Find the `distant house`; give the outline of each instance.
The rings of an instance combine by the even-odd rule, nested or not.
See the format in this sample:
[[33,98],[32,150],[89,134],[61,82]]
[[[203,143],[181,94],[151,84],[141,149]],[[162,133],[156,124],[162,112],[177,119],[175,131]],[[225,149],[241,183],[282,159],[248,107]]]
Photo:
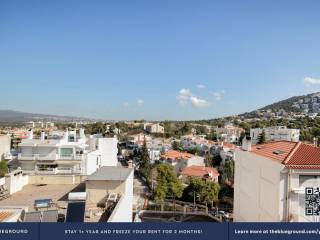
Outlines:
[[192,165],[194,166],[187,167],[182,170],[180,174],[180,176],[183,181],[187,181],[188,177],[195,177],[203,179],[207,181],[211,181],[218,182],[218,180],[219,174],[217,169],[216,168],[200,166],[196,166]]
[[290,129],[284,126],[278,126],[274,127],[268,127],[263,129],[261,128],[255,128],[250,130],[250,135],[253,144],[257,144],[259,139],[259,137],[262,133],[264,131],[266,139],[266,141],[281,141],[281,140],[297,142],[299,141],[300,134],[300,130],[298,129]]
[[192,166],[205,166],[204,159],[203,157],[198,156],[185,152],[181,152],[173,150],[171,150],[162,155],[161,156],[161,161],[164,163],[169,164],[174,167],[175,171],[177,174],[181,172],[184,168]]
[[210,153],[215,156],[220,156],[222,161],[221,162],[221,168],[223,168],[223,167],[227,161],[235,159],[234,158],[234,154],[236,147],[235,145],[230,143],[224,142],[215,142],[213,143],[210,149]]
[[150,133],[164,133],[164,127],[159,124],[160,123],[148,123],[150,124],[145,124],[144,127],[145,130]]
[[148,135],[144,133],[140,133],[136,134],[132,134],[128,136],[128,142],[130,142],[134,144],[138,144],[138,145],[143,143],[144,141],[149,142],[147,141],[151,141],[151,137]]
[[318,210],[311,207],[307,208],[306,201],[306,193],[309,188],[312,194],[314,188],[319,188],[320,184],[320,148],[299,142],[281,141],[276,141],[259,145],[252,145],[250,138],[244,138],[242,149],[236,149],[235,158],[234,199],[234,221],[239,222],[279,222],[283,221],[290,222],[318,222],[320,217],[313,214]]
[[235,143],[239,142],[240,137],[243,132],[245,132],[245,130],[241,128],[234,126],[231,124],[226,124],[224,127],[215,129],[215,133],[216,133],[219,140],[231,143]]
[[212,142],[206,139],[206,135],[196,135],[193,134],[189,135],[181,136],[180,141],[184,148],[185,149],[196,149],[200,152],[206,151],[209,150],[210,146]]
[[106,138],[95,136],[86,137],[82,128],[79,133],[79,135],[74,131],[69,132],[68,130],[64,132],[64,136],[61,138],[56,138],[52,139],[47,137],[44,132],[41,133],[41,137],[38,139],[33,138],[33,132],[30,131],[28,139],[23,139],[19,146],[18,162],[24,172],[31,174],[42,175],[89,175],[94,172],[99,168],[103,166],[116,166],[118,162],[117,157],[118,148],[117,147],[118,140],[115,138]]

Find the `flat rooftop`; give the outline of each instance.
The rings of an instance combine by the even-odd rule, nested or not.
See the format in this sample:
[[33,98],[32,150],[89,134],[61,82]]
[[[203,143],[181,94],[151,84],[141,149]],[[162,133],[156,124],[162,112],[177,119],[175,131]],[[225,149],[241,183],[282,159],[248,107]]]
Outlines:
[[92,175],[88,176],[87,180],[94,180],[92,181],[99,180],[108,180],[112,181],[121,180],[123,181],[127,179],[130,174],[133,170],[133,168],[117,167],[107,166],[105,166],[100,168],[95,172]]
[[13,194],[8,198],[0,201],[0,208],[4,206],[19,206],[28,207],[28,210],[31,211],[35,210],[34,207],[34,200],[39,199],[52,199],[53,203],[57,203],[58,207],[63,208],[67,207],[67,197],[68,193],[74,191],[78,185],[60,184],[58,185],[26,185],[22,190],[18,192]]

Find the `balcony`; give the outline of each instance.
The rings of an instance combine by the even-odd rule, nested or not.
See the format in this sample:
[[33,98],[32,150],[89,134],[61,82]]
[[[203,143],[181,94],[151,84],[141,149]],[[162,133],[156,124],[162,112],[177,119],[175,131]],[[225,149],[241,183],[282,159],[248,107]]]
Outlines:
[[35,161],[36,159],[36,155],[34,154],[25,154],[19,153],[18,156],[18,160],[24,160]]
[[80,161],[84,159],[85,155],[83,154],[73,154],[69,155],[55,154],[47,154],[49,155],[41,154],[25,154],[19,153],[18,156],[18,160],[31,161],[35,161],[37,160],[42,161],[46,161],[65,160],[76,160]]
[[62,154],[58,155],[57,153],[57,159],[64,160],[81,160],[79,161],[83,160],[85,155],[83,154]]

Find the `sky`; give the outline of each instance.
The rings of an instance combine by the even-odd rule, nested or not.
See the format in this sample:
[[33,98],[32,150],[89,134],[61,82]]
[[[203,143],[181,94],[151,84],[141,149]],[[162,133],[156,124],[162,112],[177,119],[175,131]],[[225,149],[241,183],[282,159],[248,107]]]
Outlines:
[[28,112],[54,114],[117,120],[145,119],[150,120],[178,120],[207,119],[247,112],[292,96],[320,91],[320,1],[250,0],[235,1],[177,0],[91,0],[75,0],[29,1],[1,0],[0,8],[0,109],[8,109]]

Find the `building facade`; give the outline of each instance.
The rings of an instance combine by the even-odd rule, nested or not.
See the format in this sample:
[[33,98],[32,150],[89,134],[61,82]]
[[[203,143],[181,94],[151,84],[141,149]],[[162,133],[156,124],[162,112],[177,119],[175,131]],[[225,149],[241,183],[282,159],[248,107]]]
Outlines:
[[279,126],[275,127],[270,127],[262,129],[263,128],[255,128],[250,130],[250,136],[252,140],[252,143],[255,144],[258,142],[259,137],[262,133],[264,131],[265,133],[266,141],[282,141],[280,140],[289,141],[298,142],[300,137],[300,130],[298,129],[288,129],[287,127],[283,126]]
[[99,168],[103,166],[117,166],[117,138],[103,138],[91,136],[90,138],[85,137],[84,130],[81,129],[79,135],[74,132],[70,132],[66,131],[64,135],[61,139],[48,139],[43,131],[39,139],[34,139],[32,131],[30,133],[28,139],[23,139],[19,146],[19,150],[18,159],[21,169],[32,174],[70,174],[89,175],[94,172]]
[[237,149],[235,156],[234,202],[234,222],[318,222],[320,217],[313,214],[307,214],[306,188],[319,188],[320,180],[320,148],[298,142],[278,141],[260,145],[251,146],[251,140],[244,139],[242,149]]

